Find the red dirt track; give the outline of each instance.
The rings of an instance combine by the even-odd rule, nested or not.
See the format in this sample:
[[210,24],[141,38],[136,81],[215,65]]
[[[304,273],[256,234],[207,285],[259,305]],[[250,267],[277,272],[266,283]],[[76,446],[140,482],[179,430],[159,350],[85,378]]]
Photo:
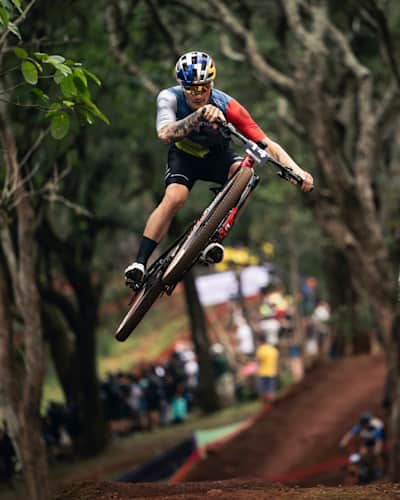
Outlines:
[[[187,482],[179,484],[152,483],[146,484],[126,484],[101,481],[89,481],[70,483],[55,495],[54,500],[124,500],[130,498],[148,499],[153,498],[195,499],[207,497],[216,497],[222,500],[243,499],[314,499],[319,498],[338,499],[383,499],[400,498],[400,486],[388,483],[376,483],[368,486],[350,487],[337,486],[343,481],[343,471],[337,470],[307,474],[311,467],[318,470],[319,464],[339,458],[338,443],[342,435],[355,422],[362,411],[370,410],[384,418],[381,406],[384,383],[385,368],[383,356],[358,356],[320,365],[312,370],[305,380],[274,405],[272,409],[252,426],[212,453],[192,470],[186,478]],[[284,486],[270,482],[277,479],[288,484]],[[293,487],[294,484],[307,487],[303,488]]]

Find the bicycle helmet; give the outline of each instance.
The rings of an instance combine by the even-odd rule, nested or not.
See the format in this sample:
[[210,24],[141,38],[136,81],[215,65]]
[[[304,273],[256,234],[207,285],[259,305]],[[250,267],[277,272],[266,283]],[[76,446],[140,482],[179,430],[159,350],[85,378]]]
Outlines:
[[177,62],[175,68],[177,81],[182,85],[190,86],[191,85],[199,85],[213,82],[216,75],[216,69],[214,61],[206,52],[192,51],[182,55]]
[[359,423],[361,426],[365,426],[369,424],[372,418],[372,416],[369,412],[365,412],[361,414],[359,418]]

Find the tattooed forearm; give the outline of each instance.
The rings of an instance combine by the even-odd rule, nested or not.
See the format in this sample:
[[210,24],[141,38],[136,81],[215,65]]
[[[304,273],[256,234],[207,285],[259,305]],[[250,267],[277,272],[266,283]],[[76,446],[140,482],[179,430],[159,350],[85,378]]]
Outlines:
[[173,123],[168,124],[164,126],[159,130],[158,134],[160,139],[166,144],[170,144],[179,140],[185,137],[198,125],[201,120],[201,112],[197,111],[182,119]]

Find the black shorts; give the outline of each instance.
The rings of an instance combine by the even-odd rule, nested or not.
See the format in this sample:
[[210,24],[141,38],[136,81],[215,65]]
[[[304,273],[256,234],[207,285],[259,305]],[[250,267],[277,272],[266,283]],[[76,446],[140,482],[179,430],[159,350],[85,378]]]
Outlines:
[[185,185],[190,191],[197,180],[213,182],[220,184],[224,184],[227,180],[230,167],[233,163],[241,161],[242,157],[238,155],[235,151],[229,148],[225,150],[207,154],[204,158],[199,158],[182,151],[175,146],[171,146],[169,150],[165,176],[165,186],[175,183]]

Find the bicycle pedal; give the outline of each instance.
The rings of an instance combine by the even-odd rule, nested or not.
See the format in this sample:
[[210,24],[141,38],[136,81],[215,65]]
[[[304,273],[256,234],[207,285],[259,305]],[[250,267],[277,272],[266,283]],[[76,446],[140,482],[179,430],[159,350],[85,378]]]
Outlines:
[[201,252],[200,260],[206,264],[216,264],[222,261],[224,257],[224,247],[220,243],[216,242],[212,242]]
[[142,288],[144,284],[142,281],[142,283],[138,283],[130,280],[125,280],[125,285],[128,287],[135,293],[139,292]]

